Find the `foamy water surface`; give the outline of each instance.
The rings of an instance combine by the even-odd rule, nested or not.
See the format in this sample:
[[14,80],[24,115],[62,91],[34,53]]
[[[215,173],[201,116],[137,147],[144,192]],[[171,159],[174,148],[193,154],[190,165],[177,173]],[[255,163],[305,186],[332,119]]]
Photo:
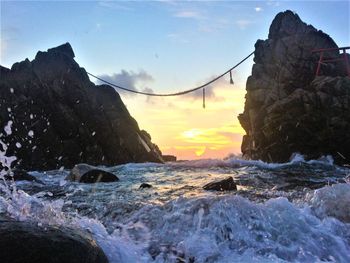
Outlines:
[[[90,231],[105,252],[111,262],[290,262],[350,262],[350,184],[347,183],[350,169],[334,166],[330,157],[315,161],[306,161],[298,154],[291,162],[283,164],[269,164],[259,161],[250,161],[238,159],[189,161],[163,164],[129,164],[104,168],[118,176],[121,181],[112,183],[83,184],[64,181],[69,170],[30,172],[44,184],[33,182],[0,183],[0,212],[18,220],[27,220],[34,221],[41,225],[62,225]],[[212,192],[203,190],[202,186],[211,181],[225,178],[232,175],[239,188],[237,192]],[[138,189],[142,182],[150,183],[154,187],[147,189]],[[2,152],[1,158],[10,164],[13,159],[9,159]]]

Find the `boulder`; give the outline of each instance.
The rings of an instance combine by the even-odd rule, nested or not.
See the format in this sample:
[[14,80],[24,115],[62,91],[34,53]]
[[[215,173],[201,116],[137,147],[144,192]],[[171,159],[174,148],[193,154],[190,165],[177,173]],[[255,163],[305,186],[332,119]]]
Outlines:
[[80,67],[74,59],[74,53],[71,44],[67,43],[50,49],[46,52],[38,52],[34,60],[30,61],[27,59],[14,65],[9,69],[0,66],[0,123],[3,127],[12,120],[12,133],[2,137],[2,141],[8,145],[7,154],[17,156],[16,167],[27,170],[46,170],[57,169],[61,167],[71,168],[77,163],[89,163],[93,165],[106,165],[110,166],[132,162],[162,162],[161,153],[158,147],[152,143],[150,135],[146,132],[140,130],[136,121],[130,114],[115,89],[107,85],[95,85],[90,79],[85,69]]
[[41,262],[50,263],[66,262],[69,263],[107,263],[108,259],[102,250],[91,236],[85,233],[70,229],[61,227],[50,227],[52,226],[39,227],[37,224],[25,222],[18,222],[2,219],[0,221],[0,262],[5,263],[37,263]]
[[78,164],[73,167],[73,168],[70,172],[70,173],[66,178],[66,180],[75,182],[86,183],[111,182],[114,182],[119,181],[119,178],[115,175],[111,173],[90,165],[86,164]]
[[[301,153],[308,159],[313,159],[328,155],[332,155],[336,162],[342,164],[350,162],[350,79],[347,74],[343,61],[323,64],[319,76],[315,76],[319,54],[311,52],[312,50],[324,48],[337,48],[336,44],[329,35],[303,22],[295,12],[287,11],[278,14],[270,25],[268,40],[258,40],[255,45],[254,62],[251,75],[247,80],[246,87],[247,91],[244,112],[237,117],[246,133],[243,138],[241,149],[244,157],[250,159],[259,159],[270,162],[285,162],[289,160],[293,153]],[[337,59],[344,56],[337,51],[325,52],[326,59]]]
[[228,177],[228,178],[221,180],[211,182],[203,186],[203,189],[207,190],[224,191],[228,191],[237,190],[237,187],[232,177]]

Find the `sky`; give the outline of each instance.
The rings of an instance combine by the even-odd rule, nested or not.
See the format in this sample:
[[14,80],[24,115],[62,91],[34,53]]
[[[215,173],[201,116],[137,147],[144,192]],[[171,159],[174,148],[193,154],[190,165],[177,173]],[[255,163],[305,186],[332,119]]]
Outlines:
[[[0,64],[7,67],[26,58],[33,60],[37,51],[43,51],[67,42],[71,44],[75,53],[77,62],[89,72],[102,77],[116,84],[141,91],[161,93],[171,93],[193,88],[224,72],[252,52],[257,39],[266,39],[271,22],[277,13],[288,9],[296,12],[303,21],[329,34],[339,46],[350,46],[350,1],[174,1],[170,0],[154,1],[0,1]],[[164,154],[176,155],[180,159],[223,158],[231,154],[239,154],[242,137],[244,132],[237,119],[238,114],[243,112],[246,80],[251,73],[253,59],[251,58],[233,71],[234,85],[230,85],[227,77],[221,79],[206,89],[206,109],[202,108],[202,92],[176,97],[147,97],[119,92],[130,113],[137,121],[141,129],[147,130]]]

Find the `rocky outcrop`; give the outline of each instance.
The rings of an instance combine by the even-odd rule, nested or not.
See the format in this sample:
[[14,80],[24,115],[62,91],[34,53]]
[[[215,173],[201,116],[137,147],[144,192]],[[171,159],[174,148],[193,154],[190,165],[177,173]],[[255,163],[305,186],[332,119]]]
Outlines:
[[51,263],[63,262],[78,263],[107,263],[108,259],[100,247],[96,243],[92,237],[84,233],[72,229],[51,227],[50,226],[40,227],[37,224],[25,222],[18,222],[0,219],[0,262],[5,263],[36,263],[40,262]]
[[115,175],[111,173],[90,165],[84,164],[76,164],[65,179],[69,181],[84,183],[88,183],[109,182],[114,182],[119,181],[119,178]]
[[150,134],[140,130],[136,122],[130,115],[117,92],[111,87],[107,85],[94,85],[90,80],[85,70],[78,65],[74,58],[74,53],[70,45],[67,43],[58,47],[50,49],[46,52],[38,52],[33,61],[26,60],[13,65],[11,69],[0,67],[0,125],[2,129],[10,120],[12,124],[12,133],[7,131],[1,139],[9,145],[7,154],[16,156],[18,160],[17,166],[29,170],[42,170],[55,169],[64,166],[68,168],[72,167],[77,163],[85,162],[94,165],[113,165],[131,162],[162,162],[161,154],[158,148],[151,141]]
[[[315,49],[328,48],[338,48],[330,36],[301,21],[298,15],[290,11],[286,11],[278,14],[272,22],[267,40],[258,40],[255,45],[254,64],[252,70],[252,75],[248,77],[246,87],[247,92],[244,111],[238,118],[246,133],[243,140],[241,149],[244,157],[272,162],[286,162],[295,151],[303,154],[308,158],[317,158],[323,155],[332,155],[338,163],[350,163],[350,79],[347,75],[346,68],[343,61],[322,64],[319,76],[315,76],[319,54],[311,52]],[[324,53],[327,59],[342,58],[338,51]]]

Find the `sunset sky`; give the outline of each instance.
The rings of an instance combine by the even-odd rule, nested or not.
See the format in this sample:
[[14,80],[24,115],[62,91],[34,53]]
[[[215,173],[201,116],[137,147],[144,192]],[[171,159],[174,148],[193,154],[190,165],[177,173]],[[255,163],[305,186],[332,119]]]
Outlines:
[[[133,89],[159,93],[176,92],[192,88],[222,73],[253,51],[256,39],[266,39],[271,22],[276,14],[287,9],[297,12],[302,20],[329,34],[341,46],[350,46],[350,1],[175,1],[168,0],[154,1],[1,1],[1,50],[0,64],[7,67],[26,58],[33,59],[38,50],[44,50],[68,42],[72,45],[76,56],[76,61],[89,72],[103,77],[117,84]],[[234,85],[229,85],[229,78],[224,78],[207,88],[206,109],[202,108],[201,92],[178,97],[170,97],[162,98],[120,93],[132,116],[138,121],[140,128],[149,132],[164,154],[175,154],[179,159],[222,158],[231,153],[239,153],[243,131],[236,116],[243,111],[246,79],[250,74],[253,62],[252,57],[233,72]]]

